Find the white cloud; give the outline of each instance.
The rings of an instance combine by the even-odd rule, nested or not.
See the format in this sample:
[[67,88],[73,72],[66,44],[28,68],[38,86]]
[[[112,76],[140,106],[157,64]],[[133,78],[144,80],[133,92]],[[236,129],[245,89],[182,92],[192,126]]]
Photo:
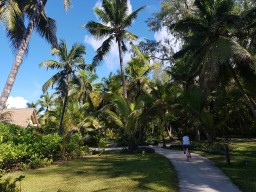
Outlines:
[[162,28],[161,30],[154,33],[154,37],[156,41],[158,41],[165,40],[163,39],[168,37],[167,29],[166,28]]
[[89,35],[85,35],[84,40],[85,43],[90,45],[95,51],[101,46],[103,42],[106,38],[104,39],[95,39],[93,36]]
[[[106,66],[106,68],[110,70],[111,71],[115,71],[120,69],[120,65],[119,56],[118,46],[116,42],[114,40],[109,53],[105,56],[103,61]],[[85,43],[91,46],[94,50],[95,51],[101,46],[104,40],[106,40],[106,37],[105,39],[101,39],[99,40],[94,38],[93,36],[89,35],[85,35],[84,40]],[[129,53],[125,53],[123,57],[124,63],[125,65],[131,58],[131,57]],[[128,49],[129,51],[129,46],[127,43]]]
[[27,106],[26,104],[28,101],[22,97],[14,97],[10,96],[7,101],[7,108],[26,108]]
[[166,38],[170,40],[171,42],[171,47],[173,48],[174,52],[175,52],[179,51],[181,46],[181,42],[171,34],[169,32],[168,34],[168,29],[165,27],[164,26],[161,30],[154,33],[154,37],[156,41],[162,41],[163,44],[166,44],[164,43],[164,39],[166,39]]
[[130,0],[127,1],[128,9],[128,14],[131,14],[132,12],[132,6]]

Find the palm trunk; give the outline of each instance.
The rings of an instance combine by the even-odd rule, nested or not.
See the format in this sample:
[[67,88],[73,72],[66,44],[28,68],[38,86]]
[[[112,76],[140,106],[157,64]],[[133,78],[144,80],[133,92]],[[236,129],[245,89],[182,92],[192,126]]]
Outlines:
[[121,45],[121,41],[122,40],[118,39],[118,45],[119,53],[120,65],[122,78],[122,82],[124,97],[127,98],[126,82],[125,77],[124,71],[123,58],[123,54]]
[[242,86],[232,66],[229,63],[229,67],[233,75],[233,77],[235,81],[236,82],[239,89],[242,94],[244,95],[245,99],[245,100],[247,104],[250,108],[255,118],[256,116],[256,104],[254,100],[250,97],[249,96]]
[[10,72],[3,90],[1,94],[0,101],[0,114],[1,114],[6,105],[7,99],[8,99],[15,81],[19,69],[21,65],[26,51],[32,34],[34,30],[36,21],[39,13],[41,12],[46,2],[46,0],[40,0],[40,4],[39,4],[37,9],[33,14],[29,22],[29,24],[27,28],[23,37],[23,39],[20,45],[14,61]]
[[31,20],[30,21],[18,51],[16,55],[10,72],[4,88],[1,95],[0,100],[0,114],[1,114],[6,105],[7,100],[9,96],[13,86],[20,67],[27,48],[32,34],[35,26],[36,19],[37,17],[35,12]]
[[60,123],[58,131],[58,134],[62,136],[64,134],[63,123],[64,116],[67,103],[68,99],[68,93],[66,93],[64,99],[63,106],[61,114]]

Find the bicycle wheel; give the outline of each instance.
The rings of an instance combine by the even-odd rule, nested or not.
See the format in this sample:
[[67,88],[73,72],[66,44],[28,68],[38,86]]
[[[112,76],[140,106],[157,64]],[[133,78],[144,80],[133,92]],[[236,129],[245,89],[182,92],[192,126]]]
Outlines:
[[189,161],[190,156],[189,151],[188,147],[187,149],[186,147],[186,154],[185,152],[187,161]]

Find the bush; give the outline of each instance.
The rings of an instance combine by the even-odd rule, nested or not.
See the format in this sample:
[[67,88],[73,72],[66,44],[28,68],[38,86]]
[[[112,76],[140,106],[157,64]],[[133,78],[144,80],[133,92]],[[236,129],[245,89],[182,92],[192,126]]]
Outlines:
[[37,128],[23,128],[15,125],[0,123],[0,169],[9,170],[17,169],[26,170],[30,168],[34,169],[43,166],[50,164],[55,160],[59,159],[62,155],[66,156],[70,158],[75,158],[89,153],[88,148],[81,148],[83,141],[81,133],[77,133],[67,136],[63,138],[56,133],[43,135],[43,134],[38,132]]
[[[29,168],[35,168],[39,167],[52,161],[52,159],[56,159],[60,157],[60,145],[62,138],[57,134],[53,134],[43,135],[37,132],[35,128],[27,128],[25,129],[21,127],[15,125],[0,123],[0,169],[10,170],[11,169],[20,169],[25,170]],[[44,162],[46,157],[50,161],[48,162]]]
[[0,179],[0,191],[3,192],[16,192],[20,191],[16,188],[16,181],[12,181],[10,180],[12,179],[8,178],[4,180]]
[[70,158],[75,158],[81,156],[83,154],[84,154],[81,147],[83,143],[83,139],[81,133],[76,133],[72,135],[71,135],[68,142],[66,150],[68,156],[72,157]]

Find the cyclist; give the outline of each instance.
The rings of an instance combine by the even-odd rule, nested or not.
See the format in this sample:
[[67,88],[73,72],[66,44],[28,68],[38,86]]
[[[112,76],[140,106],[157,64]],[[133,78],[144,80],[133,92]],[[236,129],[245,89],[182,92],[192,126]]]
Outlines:
[[184,154],[186,154],[186,149],[188,149],[188,153],[190,158],[191,158],[190,151],[190,144],[191,144],[189,136],[186,134],[185,133],[182,139],[182,142],[183,146]]

